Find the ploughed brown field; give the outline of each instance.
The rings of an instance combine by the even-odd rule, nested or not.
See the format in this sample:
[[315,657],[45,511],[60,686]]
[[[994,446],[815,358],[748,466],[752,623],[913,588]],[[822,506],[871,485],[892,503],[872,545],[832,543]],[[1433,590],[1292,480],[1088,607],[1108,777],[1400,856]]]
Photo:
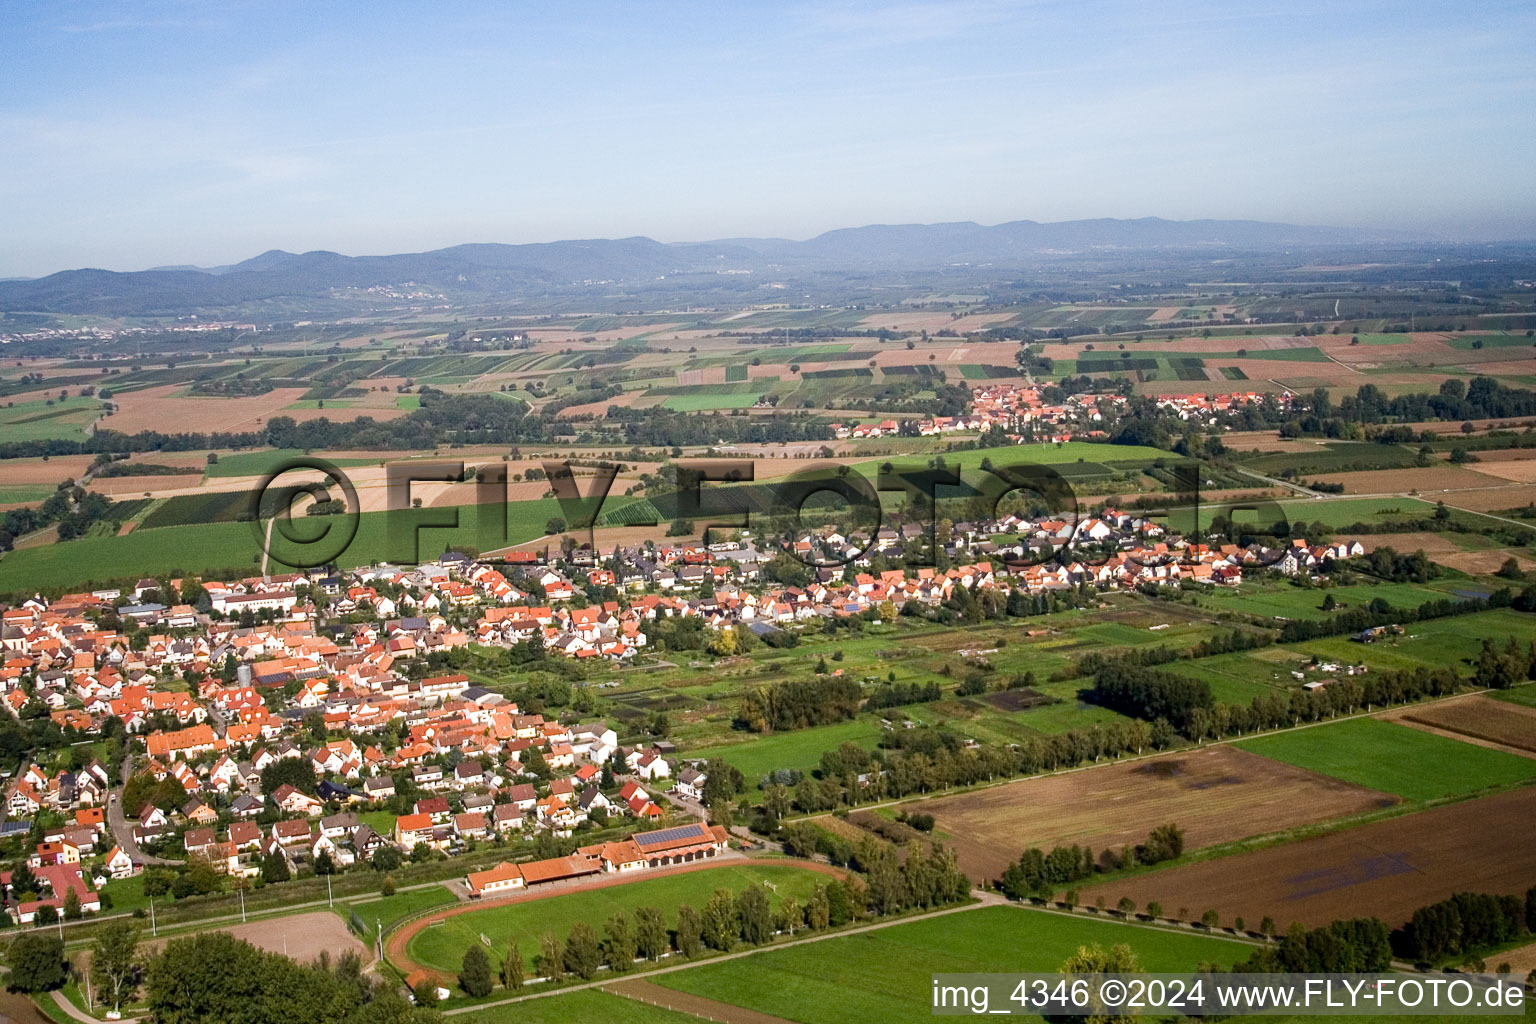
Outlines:
[[1479,695],[1404,710],[1388,716],[1406,725],[1463,740],[1468,739],[1529,757],[1536,757],[1536,710]]
[[1184,829],[1186,849],[1205,847],[1396,804],[1398,798],[1267,759],[1227,745],[1197,751],[1029,780],[921,803],[915,810],[935,815],[936,829],[955,850],[962,870],[975,880],[996,879],[1025,848],[1085,844],[1096,850],[1144,841],[1152,828],[1172,822]]
[[1242,854],[1170,868],[1085,890],[1082,898],[1091,903],[1102,896],[1110,905],[1126,896],[1142,905],[1158,900],[1169,915],[1184,907],[1195,918],[1208,909],[1217,910],[1224,925],[1241,915],[1250,927],[1268,914],[1281,929],[1296,921],[1316,928],[1337,919],[1376,915],[1393,928],[1404,923],[1416,908],[1464,891],[1523,895],[1536,877],[1536,844],[1530,839],[1530,823],[1536,812],[1536,788],[1529,787]]
[[1388,493],[1463,488],[1480,488],[1496,485],[1496,479],[1474,470],[1450,465],[1440,465],[1428,467],[1349,472],[1319,475],[1312,479],[1327,483],[1342,483],[1349,493],[1358,494]]

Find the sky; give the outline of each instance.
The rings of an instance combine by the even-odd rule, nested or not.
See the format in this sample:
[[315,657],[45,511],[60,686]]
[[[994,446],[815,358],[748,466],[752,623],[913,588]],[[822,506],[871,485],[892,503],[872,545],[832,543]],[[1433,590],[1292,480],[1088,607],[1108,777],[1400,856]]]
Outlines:
[[758,235],[797,238],[864,223],[1051,221],[1098,217],[1238,218],[1409,231],[1439,238],[1536,238],[1536,6],[1527,2],[1238,3],[1042,2],[579,3],[113,2],[11,3],[0,4],[0,276],[35,276],[82,265],[118,270],[231,263],[272,248],[365,254],[417,251],[461,243],[645,235],[669,242]]

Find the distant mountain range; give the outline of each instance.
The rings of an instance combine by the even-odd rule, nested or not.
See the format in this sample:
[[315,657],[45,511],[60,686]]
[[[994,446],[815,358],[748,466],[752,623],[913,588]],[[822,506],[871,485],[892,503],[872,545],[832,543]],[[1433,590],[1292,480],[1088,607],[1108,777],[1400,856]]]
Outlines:
[[487,303],[596,290],[640,290],[663,279],[734,272],[783,278],[832,273],[940,271],[958,266],[991,268],[1000,274],[1071,256],[1185,251],[1275,252],[1283,249],[1402,242],[1407,235],[1247,221],[1141,219],[1101,219],[1045,223],[1017,221],[989,227],[973,223],[877,225],[831,231],[805,241],[745,237],[698,243],[661,243],[645,237],[563,241],[533,244],[466,244],[422,253],[352,257],[322,250],[298,254],[274,250],[230,266],[207,268],[178,266],[123,273],[91,269],[69,270],[38,279],[0,281],[0,310],[113,315],[165,315],[218,310],[341,310],[437,296],[454,303]]

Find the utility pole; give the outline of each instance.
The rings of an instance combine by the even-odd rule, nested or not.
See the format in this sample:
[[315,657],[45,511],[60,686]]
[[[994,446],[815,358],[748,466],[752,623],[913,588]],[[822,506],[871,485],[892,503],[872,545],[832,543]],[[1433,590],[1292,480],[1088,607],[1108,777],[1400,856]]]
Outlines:
[[244,892],[245,888],[243,878],[242,883],[239,887],[241,906],[242,923],[246,923],[246,913],[244,897]]
[[155,917],[153,897],[151,894],[150,899],[150,912],[152,928],[152,935],[157,937],[157,927],[155,921]]
[[334,903],[332,895],[332,878],[331,874],[327,874],[328,905],[332,908],[334,907]]

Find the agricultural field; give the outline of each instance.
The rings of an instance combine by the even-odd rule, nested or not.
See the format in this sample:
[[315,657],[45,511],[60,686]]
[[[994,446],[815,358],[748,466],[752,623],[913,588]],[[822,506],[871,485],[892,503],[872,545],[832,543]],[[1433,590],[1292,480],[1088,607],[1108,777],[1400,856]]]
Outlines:
[[668,396],[663,404],[668,409],[687,412],[706,411],[721,409],[738,409],[751,408],[761,397],[760,393],[727,394],[702,390],[695,394]]
[[1282,767],[1230,746],[1217,747],[1026,780],[907,806],[907,810],[935,815],[937,837],[955,849],[962,869],[975,880],[995,880],[1025,847],[1085,844],[1096,850],[1141,842],[1153,827],[1172,822],[1184,829],[1187,849],[1195,849],[1368,811],[1397,802],[1394,797],[1308,771]]
[[1269,915],[1283,928],[1286,922],[1299,921],[1312,927],[1355,916],[1378,916],[1392,927],[1404,923],[1415,909],[1462,891],[1523,894],[1536,876],[1536,849],[1525,828],[1510,825],[1529,821],[1536,810],[1536,787],[1527,787],[1221,858],[1156,870],[1084,890],[1083,900],[1132,898],[1139,904],[1159,900],[1168,914],[1182,907],[1196,918],[1208,909],[1217,909],[1223,924],[1241,915],[1250,923]]
[[407,956],[418,965],[450,975],[457,972],[465,949],[487,935],[495,960],[511,941],[517,942],[527,964],[533,964],[542,934],[552,931],[563,939],[575,921],[586,921],[599,929],[610,916],[621,911],[631,914],[643,905],[658,908],[671,925],[675,921],[677,906],[686,903],[701,910],[715,891],[724,888],[736,893],[751,885],[767,883],[774,887],[769,899],[775,902],[791,895],[802,902],[829,879],[827,874],[788,862],[779,864],[738,860],[731,863],[634,880],[625,879],[603,887],[588,887],[565,893],[554,887],[529,893],[526,899],[477,909],[472,903],[440,921],[436,920],[412,934],[406,947]]
[[[245,572],[260,565],[261,547],[248,521],[180,524],[165,530],[141,529],[119,536],[89,536],[66,543],[31,547],[12,552],[0,560],[0,592],[29,588],[42,578],[61,588],[133,575],[219,570]],[[422,557],[433,557],[453,543],[487,550],[500,544],[485,544],[487,538],[503,539],[492,511],[483,516],[472,508],[460,510],[458,528],[423,526],[412,541],[411,523],[425,523],[449,510],[425,509],[411,511],[406,529],[398,538],[391,535],[389,512],[361,513],[357,534],[338,560],[342,566],[362,565],[381,560],[412,562],[418,549]],[[505,508],[505,543],[517,544],[543,537],[547,520],[562,514],[555,498],[483,507],[490,511]],[[274,530],[271,563],[278,572],[284,554],[295,557],[342,517],[295,518],[296,541],[287,541]]]
[[1128,943],[1148,971],[1192,970],[1201,960],[1229,965],[1250,955],[1250,945],[1222,938],[1137,927],[1121,923],[1003,906],[966,910],[864,932],[664,974],[653,979],[658,985],[805,1024],[867,1024],[872,1021],[931,1021],[931,973],[1053,971],[1081,945]]
[[1337,611],[1365,605],[1379,597],[1395,607],[1415,608],[1427,601],[1442,599],[1448,596],[1446,591],[1425,586],[1397,583],[1366,583],[1322,588],[1299,586],[1289,582],[1273,582],[1256,579],[1234,588],[1217,589],[1197,595],[1197,604],[1216,612],[1231,610],[1281,619],[1326,619],[1335,613],[1322,611],[1321,606],[1326,597],[1333,596]]
[[65,400],[47,399],[0,404],[0,436],[6,441],[34,441],[55,439],[84,440],[88,435],[87,427],[102,415],[104,405],[96,398],[74,397]]
[[1536,765],[1527,759],[1373,718],[1357,718],[1240,741],[1235,745],[1254,754],[1418,802],[1471,795],[1485,788],[1518,784],[1536,778]]
[[1404,709],[1385,717],[1408,726],[1526,756],[1536,757],[1536,710],[1513,702],[1496,700],[1484,695],[1475,695],[1416,708]]

